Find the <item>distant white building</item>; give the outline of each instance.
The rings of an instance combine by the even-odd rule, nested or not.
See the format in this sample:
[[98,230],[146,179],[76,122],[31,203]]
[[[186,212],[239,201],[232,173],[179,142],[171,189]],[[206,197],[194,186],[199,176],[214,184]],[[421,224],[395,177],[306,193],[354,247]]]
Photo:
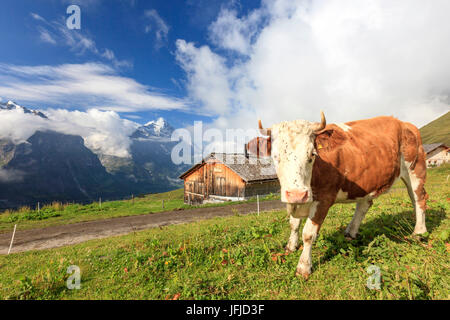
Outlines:
[[423,146],[426,153],[426,159],[427,167],[441,166],[444,163],[450,162],[450,148],[443,143],[435,143],[433,144],[424,144]]

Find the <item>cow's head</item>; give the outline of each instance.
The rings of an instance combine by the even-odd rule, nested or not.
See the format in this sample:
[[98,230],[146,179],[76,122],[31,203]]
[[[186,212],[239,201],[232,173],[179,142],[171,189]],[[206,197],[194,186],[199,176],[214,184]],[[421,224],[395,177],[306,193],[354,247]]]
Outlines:
[[316,134],[325,128],[326,124],[326,120],[322,111],[321,113],[321,123],[314,123],[303,120],[298,120],[283,122],[274,125],[268,129],[264,129],[260,120],[259,124],[260,133],[266,136],[271,146],[270,152],[274,163],[281,187],[281,201],[293,204],[311,203],[313,198],[311,186],[312,171],[315,158],[317,154],[314,143]]

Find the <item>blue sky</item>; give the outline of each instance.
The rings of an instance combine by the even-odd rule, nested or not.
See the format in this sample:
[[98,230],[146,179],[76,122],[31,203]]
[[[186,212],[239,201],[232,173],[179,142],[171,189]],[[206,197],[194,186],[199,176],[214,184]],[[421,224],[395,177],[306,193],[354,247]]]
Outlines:
[[[210,0],[174,1],[116,0],[109,1],[93,0],[80,1],[48,0],[6,0],[1,2],[0,19],[0,37],[3,48],[0,52],[0,63],[18,66],[57,66],[67,64],[101,63],[112,68],[117,76],[133,79],[138,83],[150,87],[150,91],[160,93],[170,98],[186,99],[187,95],[185,84],[186,74],[177,62],[175,56],[177,38],[203,45],[208,42],[208,27],[217,17],[221,8],[231,7],[238,8],[240,12],[245,12],[257,6],[260,1],[234,2]],[[185,112],[176,110],[169,111],[152,107],[151,110],[121,113],[125,116],[130,116],[137,122],[144,123],[159,116],[163,116],[176,126],[190,125],[194,119],[210,121],[211,117],[205,117],[195,111],[194,101]],[[77,46],[77,43],[68,44],[57,28],[62,28],[68,15],[65,10],[71,4],[78,4],[81,9],[81,30],[67,30],[67,33],[76,34],[75,42],[87,39],[93,42],[94,49]],[[35,105],[41,108],[50,107],[54,108],[81,109],[89,107],[89,103],[83,105],[84,99],[74,102],[71,97],[61,100],[34,101],[14,96],[0,96],[4,99],[13,99],[25,105]],[[107,58],[105,52],[113,52],[114,58]]]
[[[450,2],[446,0],[427,2],[420,0],[379,1],[337,0],[198,0],[176,1],[112,0],[2,0],[0,6],[0,98],[15,100],[20,104],[45,110],[49,108],[86,111],[90,109],[113,110],[125,118],[142,123],[163,116],[176,127],[191,127],[194,120],[203,120],[210,126],[223,130],[227,128],[255,128],[257,119],[261,118],[267,126],[280,121],[298,119],[319,121],[319,110],[324,110],[329,122],[343,122],[383,115],[391,115],[421,126],[450,110],[450,21],[446,15],[450,10]],[[71,3],[81,6],[81,30],[68,30],[65,25],[66,9]]]

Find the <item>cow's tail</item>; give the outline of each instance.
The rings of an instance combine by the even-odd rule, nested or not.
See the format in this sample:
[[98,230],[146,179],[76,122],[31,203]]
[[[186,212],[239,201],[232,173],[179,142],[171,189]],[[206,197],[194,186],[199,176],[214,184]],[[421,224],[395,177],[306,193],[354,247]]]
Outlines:
[[409,170],[414,170],[419,161],[423,160],[425,165],[425,153],[422,144],[421,136],[419,130],[413,125],[404,121],[402,124],[402,131],[401,148],[402,154],[404,158],[409,164]]

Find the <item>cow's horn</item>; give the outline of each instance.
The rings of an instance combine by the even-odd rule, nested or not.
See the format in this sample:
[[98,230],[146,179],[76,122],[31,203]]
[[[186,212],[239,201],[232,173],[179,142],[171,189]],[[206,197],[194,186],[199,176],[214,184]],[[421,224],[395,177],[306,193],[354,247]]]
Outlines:
[[322,130],[326,127],[326,119],[323,111],[321,111],[321,121],[320,123],[316,123],[316,125],[314,129],[315,132],[318,132]]
[[262,135],[267,136],[271,136],[271,129],[269,128],[270,129],[265,129],[263,128],[261,120],[258,120],[259,130]]

